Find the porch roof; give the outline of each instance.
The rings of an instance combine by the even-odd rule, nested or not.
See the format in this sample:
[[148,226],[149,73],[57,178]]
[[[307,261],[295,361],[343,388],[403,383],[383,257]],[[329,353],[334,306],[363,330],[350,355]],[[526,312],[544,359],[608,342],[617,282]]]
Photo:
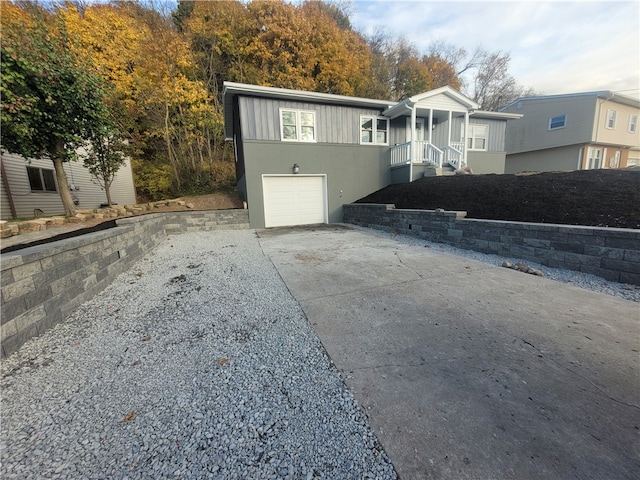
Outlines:
[[459,92],[448,86],[446,86],[409,97],[384,111],[383,115],[393,119],[410,113],[413,107],[423,111],[420,115],[424,115],[429,110],[446,110],[464,112],[471,112],[479,108],[479,104]]

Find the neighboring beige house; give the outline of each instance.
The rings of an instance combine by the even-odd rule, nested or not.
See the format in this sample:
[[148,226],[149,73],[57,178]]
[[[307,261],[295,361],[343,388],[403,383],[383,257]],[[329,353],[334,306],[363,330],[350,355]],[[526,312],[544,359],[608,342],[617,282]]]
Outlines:
[[640,165],[640,135],[638,131],[638,118],[640,114],[640,100],[610,91],[593,92],[521,98],[502,108],[502,112],[523,114],[523,118],[516,122],[507,123],[505,173],[516,173],[524,171],[564,171],[603,168],[622,168],[633,165]]
[[[26,218],[64,214],[64,209],[59,193],[52,162],[48,159],[26,159],[17,155],[2,153],[0,160],[0,215],[1,219]],[[66,162],[64,167],[74,199],[79,209],[92,209],[107,203],[106,195],[103,189],[93,181],[89,172],[80,161]],[[112,202],[120,204],[136,204],[135,190],[130,162],[127,160],[126,164],[119,170],[110,189]]]

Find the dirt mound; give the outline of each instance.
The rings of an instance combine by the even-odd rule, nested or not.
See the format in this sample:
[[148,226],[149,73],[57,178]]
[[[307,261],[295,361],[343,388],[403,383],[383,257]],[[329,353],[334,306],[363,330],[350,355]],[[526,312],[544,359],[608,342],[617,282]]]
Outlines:
[[430,209],[461,210],[467,212],[467,218],[627,228],[640,228],[640,169],[596,170],[565,172],[547,172],[532,174],[511,174],[463,175],[422,178],[410,184],[391,185],[355,202],[395,204],[396,208],[411,209]]

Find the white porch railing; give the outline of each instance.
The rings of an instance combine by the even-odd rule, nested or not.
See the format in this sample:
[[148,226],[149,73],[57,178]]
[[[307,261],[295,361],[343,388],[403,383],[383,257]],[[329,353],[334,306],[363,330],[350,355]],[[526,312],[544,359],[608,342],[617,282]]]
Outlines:
[[404,164],[409,162],[410,154],[410,142],[405,142],[407,143],[396,145],[391,147],[391,165],[397,165]]
[[464,142],[451,142],[449,146],[461,152],[465,151],[464,150]]
[[[444,152],[434,145],[426,141],[414,141],[415,151],[413,163],[427,163],[432,164],[437,167],[441,167],[444,156]],[[411,142],[407,142],[402,144],[396,145],[391,147],[391,166],[409,163],[411,155]]]
[[463,152],[451,145],[445,148],[445,162],[450,165],[456,170],[463,168],[465,164]]

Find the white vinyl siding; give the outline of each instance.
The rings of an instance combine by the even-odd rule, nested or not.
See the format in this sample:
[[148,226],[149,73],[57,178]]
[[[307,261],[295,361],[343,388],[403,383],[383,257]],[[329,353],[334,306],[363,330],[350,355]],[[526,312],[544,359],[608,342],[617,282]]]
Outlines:
[[617,110],[608,109],[607,112],[606,123],[605,125],[607,129],[615,129],[616,125]]
[[[64,214],[64,209],[58,191],[34,191],[30,185],[27,166],[42,170],[48,170],[53,171],[53,163],[47,159],[32,159],[27,161],[22,157],[16,155],[3,153],[1,157],[18,218],[29,218],[36,215],[36,210],[42,211],[43,215],[47,216]],[[64,162],[64,168],[69,183],[77,188],[71,193],[80,201],[76,208],[85,209],[99,208],[102,203],[106,203],[106,195],[103,189],[94,183],[87,169],[83,166],[82,161]],[[110,189],[113,201],[121,205],[136,203],[136,199],[130,162],[127,160],[126,164],[119,170]],[[4,191],[1,201],[0,210],[3,218],[11,218],[11,209],[8,202],[8,192]]]
[[383,145],[389,145],[389,119],[385,117],[369,116],[360,116],[360,144]]
[[280,108],[280,125],[281,141],[307,142],[316,142],[315,111],[308,111]]
[[557,115],[559,116],[551,117],[549,120],[548,130],[550,131],[565,128],[566,124],[566,115]]
[[637,131],[638,115],[636,114],[631,114],[629,117],[628,132],[631,133],[636,133]]

